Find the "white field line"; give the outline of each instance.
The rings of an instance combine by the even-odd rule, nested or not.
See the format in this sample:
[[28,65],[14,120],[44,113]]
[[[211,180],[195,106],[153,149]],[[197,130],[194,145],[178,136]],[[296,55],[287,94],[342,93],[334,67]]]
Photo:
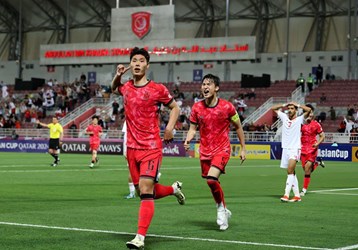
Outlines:
[[[309,249],[322,250],[328,248],[323,248],[303,246],[291,245],[276,244],[268,243],[250,242],[230,240],[225,240],[206,238],[186,237],[178,236],[160,235],[152,234],[148,234],[147,236],[159,238],[175,239],[184,240],[201,241],[206,242],[223,243],[239,245],[247,245],[266,246],[284,248],[305,249]],[[0,224],[5,225],[24,227],[40,228],[61,230],[70,231],[90,232],[99,233],[113,234],[122,235],[136,235],[128,232],[121,232],[106,230],[87,229],[83,228],[74,228],[54,226],[39,225],[31,224],[27,224],[8,222],[0,222]],[[346,249],[351,249],[350,247]]]
[[334,250],[345,250],[358,249],[358,244],[354,245],[348,246],[345,247],[337,248]]
[[311,191],[309,192],[316,193],[330,192],[339,191],[345,191],[358,190],[358,188],[343,188],[339,189],[335,189],[323,190],[319,190]]

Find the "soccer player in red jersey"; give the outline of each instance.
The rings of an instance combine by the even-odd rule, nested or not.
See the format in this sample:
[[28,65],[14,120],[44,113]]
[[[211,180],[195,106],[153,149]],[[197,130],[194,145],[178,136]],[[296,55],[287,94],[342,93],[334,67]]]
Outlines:
[[[303,197],[306,193],[311,179],[311,174],[316,168],[319,164],[324,168],[324,164],[320,158],[318,162],[316,160],[318,152],[318,148],[320,144],[324,141],[325,135],[321,126],[315,119],[313,106],[309,104],[305,105],[311,108],[311,111],[308,116],[301,128],[301,142],[302,146],[301,153],[301,160],[302,166],[304,170],[305,175],[304,176],[303,188],[300,194]],[[317,134],[319,138],[317,142]]]
[[[136,47],[131,51],[130,58],[130,64],[128,68],[118,64],[116,74],[112,82],[112,89],[114,93],[118,93],[123,96],[126,122],[127,128],[127,159],[132,180],[134,184],[139,191],[141,201],[139,210],[137,234],[133,240],[126,243],[127,247],[131,249],[139,249],[144,248],[144,240],[154,214],[154,199],[162,198],[171,195],[175,195],[180,205],[185,204],[185,197],[181,190],[182,183],[177,181],[171,186],[165,186],[158,183],[158,176],[162,160],[162,141],[160,137],[159,116],[159,109],[161,104],[166,105],[170,110],[170,115],[169,120],[164,132],[164,142],[169,144],[173,139],[173,130],[179,114],[179,107],[165,86],[147,79],[146,73],[149,67],[150,55],[144,48],[140,49]],[[121,76],[129,70],[131,70],[133,79],[121,84]]]
[[239,116],[236,111],[232,103],[218,97],[217,94],[219,90],[220,81],[219,77],[209,74],[204,76],[202,80],[201,89],[204,99],[198,102],[193,105],[190,117],[190,127],[184,145],[185,149],[188,150],[190,142],[194,137],[198,128],[200,135],[200,160],[202,175],[206,180],[217,206],[217,223],[221,230],[226,230],[228,227],[228,220],[232,213],[226,208],[226,204],[224,198],[224,193],[220,184],[219,179],[220,175],[225,173],[225,168],[229,160],[231,151],[229,135],[230,128],[230,124],[233,124],[241,145],[241,150],[240,157],[243,162],[246,158],[246,151],[244,134]]
[[102,128],[98,123],[99,118],[96,115],[92,117],[92,124],[90,124],[87,128],[85,133],[89,135],[90,137],[89,143],[90,145],[90,149],[92,153],[92,158],[90,166],[90,168],[93,168],[94,167],[94,163],[98,163],[99,161],[98,157],[97,156],[98,149],[100,145],[100,138],[103,133],[102,130]]

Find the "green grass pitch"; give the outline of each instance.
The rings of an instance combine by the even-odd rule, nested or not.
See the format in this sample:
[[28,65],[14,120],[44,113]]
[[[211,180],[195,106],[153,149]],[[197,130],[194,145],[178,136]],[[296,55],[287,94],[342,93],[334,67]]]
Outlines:
[[[155,201],[155,214],[147,236],[145,250],[176,249],[313,249],[351,249],[358,248],[358,163],[326,162],[326,168],[319,168],[313,173],[309,192],[300,203],[281,203],[279,199],[283,194],[286,177],[285,171],[279,168],[279,161],[263,160],[247,160],[241,167],[239,160],[230,160],[227,169],[227,174],[221,177],[221,183],[224,190],[227,206],[233,213],[228,231],[220,232],[216,223],[216,210],[214,201],[205,181],[200,176],[199,159],[163,157],[161,184],[170,185],[177,180],[181,180],[187,200],[184,206],[179,205],[173,196]],[[100,165],[93,169],[89,169],[90,155],[61,154],[61,164],[57,167],[49,167],[53,159],[47,154],[31,153],[0,153],[0,249],[126,249],[125,242],[132,239],[136,232],[139,199],[125,200],[128,190],[127,178],[128,172],[123,156],[100,155]],[[303,172],[301,166],[297,170],[300,186],[302,185]]]

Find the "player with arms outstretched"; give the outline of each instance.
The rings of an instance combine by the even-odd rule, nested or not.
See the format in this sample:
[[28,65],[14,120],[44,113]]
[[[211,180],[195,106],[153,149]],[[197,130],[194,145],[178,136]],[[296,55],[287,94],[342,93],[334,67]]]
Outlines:
[[95,163],[98,163],[99,161],[97,154],[100,144],[100,137],[102,136],[103,132],[102,133],[102,128],[98,123],[99,118],[96,115],[92,117],[92,124],[90,124],[87,128],[85,133],[88,135],[89,135],[90,141],[89,139],[90,146],[90,150],[92,153],[92,157],[91,162],[89,166],[91,168],[93,168]]
[[201,91],[205,99],[197,102],[193,105],[190,117],[190,127],[184,145],[185,149],[189,150],[190,142],[195,136],[197,129],[199,129],[200,135],[200,153],[201,175],[206,181],[210,189],[217,206],[217,223],[221,231],[225,230],[229,227],[228,220],[231,216],[231,212],[227,209],[222,188],[219,181],[220,175],[225,173],[225,168],[230,158],[231,153],[230,138],[229,140],[230,123],[234,126],[241,145],[241,150],[240,157],[243,162],[246,158],[245,138],[240,119],[232,103],[218,97],[217,93],[219,90],[220,78],[211,74],[203,76],[201,87]]
[[[179,107],[165,86],[147,79],[146,74],[149,67],[149,63],[150,57],[148,52],[143,48],[134,47],[130,54],[130,67],[125,67],[122,65],[118,65],[116,74],[112,82],[112,89],[114,93],[118,93],[123,96],[126,122],[127,126],[127,157],[129,168],[133,183],[139,191],[141,201],[139,210],[137,234],[133,240],[126,243],[127,247],[131,249],[139,249],[144,248],[144,241],[154,213],[154,199],[162,198],[171,195],[175,195],[180,205],[185,203],[185,197],[181,190],[182,183],[177,181],[171,186],[165,186],[158,183],[158,176],[162,160],[162,141],[160,137],[159,118],[159,108],[162,103],[170,109],[170,113],[169,120],[164,132],[164,140],[167,144],[173,140],[173,130],[179,114]],[[121,84],[121,76],[130,69],[133,79]]]

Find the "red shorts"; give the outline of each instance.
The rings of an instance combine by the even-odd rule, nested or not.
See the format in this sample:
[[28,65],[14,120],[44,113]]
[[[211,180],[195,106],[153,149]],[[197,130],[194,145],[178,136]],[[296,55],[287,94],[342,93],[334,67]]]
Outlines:
[[316,168],[318,164],[315,164],[318,153],[318,151],[316,150],[314,151],[309,153],[303,154],[305,153],[301,153],[301,159],[300,157],[302,166],[304,169],[305,164],[309,161],[313,163],[314,165],[314,169]]
[[127,148],[127,160],[133,184],[138,186],[139,182],[139,178],[142,177],[154,179],[157,183],[157,178],[160,168],[162,161],[162,150],[158,149],[141,150],[129,148]]
[[91,144],[90,145],[90,151],[98,151],[98,149],[100,145],[99,143],[93,143]]
[[209,170],[212,166],[218,169],[224,174],[225,172],[225,168],[230,158],[230,156],[228,155],[215,155],[212,159],[208,160],[202,160],[200,161],[201,165],[202,174],[201,174],[203,178],[206,178],[209,171]]

